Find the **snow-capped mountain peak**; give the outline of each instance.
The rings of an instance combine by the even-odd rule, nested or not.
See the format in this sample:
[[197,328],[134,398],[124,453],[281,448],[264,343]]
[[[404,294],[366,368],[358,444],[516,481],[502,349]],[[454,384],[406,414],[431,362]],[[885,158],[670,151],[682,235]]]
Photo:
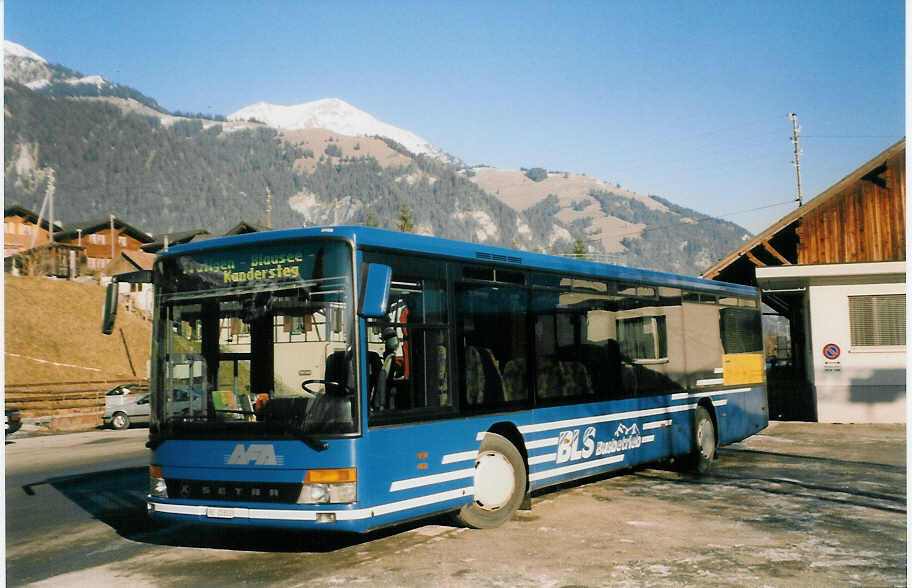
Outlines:
[[411,132],[386,123],[340,99],[334,98],[325,98],[296,105],[284,106],[260,102],[245,107],[229,115],[228,120],[247,120],[254,119],[273,127],[294,130],[319,128],[350,136],[377,135],[387,137],[399,143],[413,153],[428,155],[445,161],[453,158],[423,138]]
[[21,45],[7,40],[4,40],[3,44],[4,56],[13,56],[21,58],[34,60],[39,62],[46,63],[44,58]]

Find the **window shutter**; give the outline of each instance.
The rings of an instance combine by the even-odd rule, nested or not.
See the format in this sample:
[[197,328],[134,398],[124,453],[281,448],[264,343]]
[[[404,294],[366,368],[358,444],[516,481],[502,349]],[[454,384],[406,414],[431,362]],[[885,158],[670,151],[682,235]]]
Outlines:
[[892,295],[849,296],[849,309],[851,344],[856,347],[867,346],[905,346],[906,332],[905,294],[894,294]]

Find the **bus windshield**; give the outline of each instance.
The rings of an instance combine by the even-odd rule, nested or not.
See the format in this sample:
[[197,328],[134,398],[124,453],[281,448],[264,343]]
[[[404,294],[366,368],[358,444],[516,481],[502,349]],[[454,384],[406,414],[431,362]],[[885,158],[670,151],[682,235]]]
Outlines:
[[358,398],[352,349],[353,329],[351,248],[338,241],[302,241],[276,246],[237,249],[168,258],[159,263],[161,298],[156,326],[156,376],[153,424],[160,435],[206,437],[214,435],[309,438],[358,432]]

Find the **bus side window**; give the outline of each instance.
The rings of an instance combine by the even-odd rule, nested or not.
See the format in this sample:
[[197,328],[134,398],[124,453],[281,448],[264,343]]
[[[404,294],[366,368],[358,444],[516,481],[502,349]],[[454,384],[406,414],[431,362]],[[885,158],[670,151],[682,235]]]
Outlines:
[[387,316],[383,319],[368,321],[368,369],[372,381],[368,383],[369,405],[369,419],[370,423],[401,422],[416,419],[435,418],[427,412],[452,406],[453,400],[449,389],[447,345],[449,340],[445,272],[445,264],[432,263],[422,258],[365,251],[365,261],[388,264],[393,269]]
[[532,299],[534,325],[536,397],[541,404],[556,404],[570,402],[585,402],[606,399],[619,392],[619,387],[610,374],[618,371],[609,358],[617,359],[617,353],[611,354],[609,350],[612,343],[616,345],[611,302],[604,284],[563,277],[553,289],[534,291]]
[[618,284],[618,311],[616,315],[616,333],[621,362],[622,385],[626,388],[634,388],[634,396],[646,396],[669,394],[679,390],[687,385],[684,346],[684,315],[681,290],[674,288]]
[[527,295],[525,288],[509,285],[491,285],[473,282],[458,284],[457,289],[458,314],[461,318],[459,358],[461,385],[461,406],[467,412],[482,412],[502,409],[504,406],[525,403],[529,401]]

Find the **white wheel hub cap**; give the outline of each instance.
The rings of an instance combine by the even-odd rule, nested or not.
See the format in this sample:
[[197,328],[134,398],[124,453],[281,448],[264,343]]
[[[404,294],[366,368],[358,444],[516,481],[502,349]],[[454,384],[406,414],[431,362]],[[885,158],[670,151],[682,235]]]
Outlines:
[[487,451],[477,457],[474,479],[474,498],[479,507],[486,510],[496,510],[506,505],[510,498],[514,494],[515,484],[514,469],[506,457],[498,452]]

